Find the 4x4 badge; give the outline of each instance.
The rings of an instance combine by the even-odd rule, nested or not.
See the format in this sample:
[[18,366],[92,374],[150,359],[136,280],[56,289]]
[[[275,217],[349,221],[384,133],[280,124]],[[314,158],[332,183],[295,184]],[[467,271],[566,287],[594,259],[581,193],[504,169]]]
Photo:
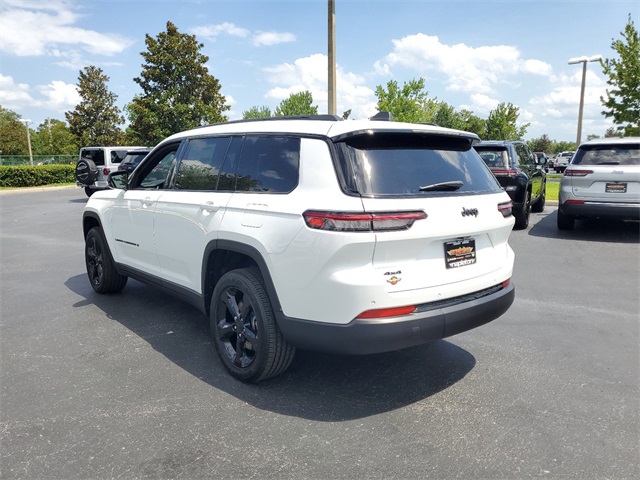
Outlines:
[[468,209],[463,207],[462,210],[461,214],[463,217],[468,216],[473,216],[477,217],[479,213],[479,212],[477,208]]

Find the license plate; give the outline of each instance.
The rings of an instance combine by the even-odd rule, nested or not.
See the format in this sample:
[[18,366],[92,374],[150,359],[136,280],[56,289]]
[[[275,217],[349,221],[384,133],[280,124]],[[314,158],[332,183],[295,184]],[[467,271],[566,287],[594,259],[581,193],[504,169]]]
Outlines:
[[605,193],[626,193],[627,191],[627,183],[606,183]]
[[445,259],[446,268],[455,268],[465,266],[476,263],[476,254],[475,239],[471,238],[469,239],[459,240],[447,242],[444,243]]

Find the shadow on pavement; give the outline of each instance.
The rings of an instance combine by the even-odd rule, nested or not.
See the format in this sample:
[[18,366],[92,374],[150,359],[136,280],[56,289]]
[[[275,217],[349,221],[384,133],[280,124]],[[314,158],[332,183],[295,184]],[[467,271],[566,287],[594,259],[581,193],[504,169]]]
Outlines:
[[566,231],[562,231],[557,228],[557,209],[547,215],[529,229],[528,235],[539,237],[562,239],[577,241],[620,243],[629,244],[640,243],[640,222],[636,221],[626,221],[608,218],[604,219],[576,219],[574,230]]
[[215,388],[222,390],[255,407],[280,414],[327,422],[344,421],[376,415],[412,404],[444,390],[464,378],[475,367],[475,358],[469,352],[446,341],[438,341],[422,346],[389,353],[365,356],[339,356],[299,350],[290,369],[282,375],[258,384],[248,385],[231,378],[220,362],[210,341],[208,320],[196,309],[153,288],[131,280],[120,294],[100,295],[93,291],[86,276],[82,274],[70,278],[64,283],[68,288],[85,299],[73,305],[79,308],[93,303],[110,317],[147,342],[155,350],[186,371]]

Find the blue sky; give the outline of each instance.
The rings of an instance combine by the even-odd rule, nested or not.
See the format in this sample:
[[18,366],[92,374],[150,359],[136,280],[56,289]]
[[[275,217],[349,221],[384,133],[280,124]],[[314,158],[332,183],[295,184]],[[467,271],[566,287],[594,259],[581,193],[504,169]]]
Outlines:
[[[582,66],[567,64],[570,58],[600,54],[606,58],[616,57],[611,47],[612,39],[620,39],[629,14],[639,29],[640,0],[447,1],[443,0],[387,1],[336,0],[337,80],[337,113],[352,109],[352,118],[363,119],[375,113],[375,87],[394,79],[400,84],[423,76],[429,96],[484,117],[500,102],[511,102],[520,108],[520,121],[530,123],[526,139],[546,134],[554,140],[575,140]],[[124,107],[140,89],[132,79],[140,74],[146,34],[156,37],[171,20],[182,33],[195,34],[209,59],[209,70],[219,81],[230,105],[229,118],[237,119],[252,106],[269,106],[272,110],[291,93],[309,89],[321,113],[327,112],[327,0],[268,1],[166,0],[0,0],[0,104],[31,120],[33,128],[49,117],[64,120],[64,114],[80,101],[75,88],[79,70],[91,64],[100,67],[110,78],[108,88],[118,95],[118,106]],[[598,63],[588,63],[582,139],[590,134],[603,135],[611,123],[601,115],[600,97],[606,91],[606,80]]]

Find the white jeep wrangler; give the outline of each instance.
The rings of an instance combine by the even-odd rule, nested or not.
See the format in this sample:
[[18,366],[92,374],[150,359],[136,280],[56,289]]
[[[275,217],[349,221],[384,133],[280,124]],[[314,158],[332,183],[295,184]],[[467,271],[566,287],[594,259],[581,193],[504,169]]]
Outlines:
[[322,115],[311,117],[285,117],[218,124],[173,135],[157,145],[132,174],[117,171],[109,177],[110,188],[89,198],[83,214],[86,266],[90,282],[97,293],[119,292],[130,277],[163,289],[197,306],[210,320],[213,343],[223,364],[233,376],[244,381],[257,381],[282,373],[291,363],[296,347],[349,354],[367,354],[404,348],[454,335],[498,318],[514,301],[514,287],[510,282],[515,257],[507,241],[514,223],[511,200],[473,148],[477,135],[431,126],[376,120],[343,122],[339,117]]
[[76,167],[75,173],[77,186],[84,188],[86,195],[90,197],[95,191],[108,188],[107,180],[109,174],[113,171],[117,170],[118,166],[126,156],[128,151],[136,149],[142,149],[147,147],[129,147],[125,146],[119,147],[107,147],[98,146],[94,147],[85,147],[80,150],[79,157]]

